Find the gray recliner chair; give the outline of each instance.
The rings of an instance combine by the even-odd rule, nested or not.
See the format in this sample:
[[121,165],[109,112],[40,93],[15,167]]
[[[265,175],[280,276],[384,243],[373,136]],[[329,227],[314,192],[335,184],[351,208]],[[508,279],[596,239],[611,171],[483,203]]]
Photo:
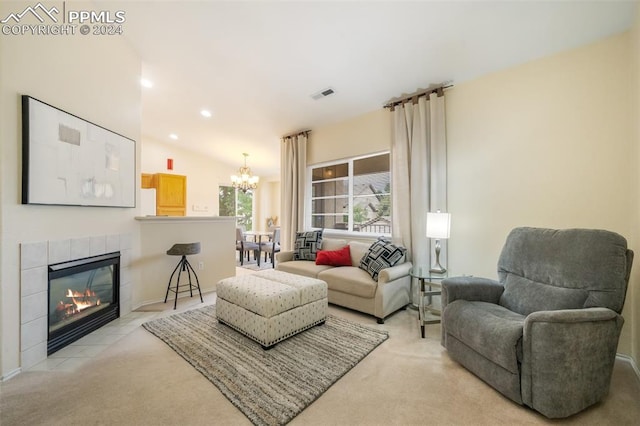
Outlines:
[[442,343],[451,357],[507,397],[520,404],[524,404],[551,418],[567,417],[582,410],[603,399],[608,393],[623,319],[620,315],[623,307],[634,253],[628,249],[625,238],[616,233],[600,230],[575,229],[559,230],[532,228],[516,228],[508,236],[498,262],[498,281],[481,278],[465,277],[445,279],[442,284]]

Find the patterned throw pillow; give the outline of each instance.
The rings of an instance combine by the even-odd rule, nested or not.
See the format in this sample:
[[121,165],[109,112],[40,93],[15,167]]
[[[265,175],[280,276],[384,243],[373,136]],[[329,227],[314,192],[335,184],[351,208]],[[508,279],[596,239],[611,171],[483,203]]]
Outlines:
[[294,247],[294,253],[293,260],[308,260],[315,261],[317,251],[319,251],[321,246],[323,230],[317,230],[313,231],[296,233],[296,237]]
[[359,267],[369,273],[375,281],[377,281],[379,272],[383,269],[394,266],[400,262],[404,257],[406,251],[405,247],[397,246],[383,239],[379,239],[372,244],[368,251],[361,260]]

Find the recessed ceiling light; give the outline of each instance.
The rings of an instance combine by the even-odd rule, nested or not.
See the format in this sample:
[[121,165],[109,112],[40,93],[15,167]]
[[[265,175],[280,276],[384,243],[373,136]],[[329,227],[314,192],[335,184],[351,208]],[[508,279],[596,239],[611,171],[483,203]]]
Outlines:
[[201,115],[207,118],[209,118],[213,115],[212,114],[209,110],[204,109],[200,111]]
[[178,135],[177,135],[174,133],[173,133],[169,135],[169,138],[173,140],[178,140]]
[[154,86],[153,82],[145,78],[141,78],[140,83],[143,87],[150,88]]

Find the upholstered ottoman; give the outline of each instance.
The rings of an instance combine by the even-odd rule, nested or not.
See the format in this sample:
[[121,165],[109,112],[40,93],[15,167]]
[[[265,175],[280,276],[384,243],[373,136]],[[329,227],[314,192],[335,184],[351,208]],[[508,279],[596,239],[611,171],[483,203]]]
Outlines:
[[297,275],[275,270],[268,270],[256,273],[223,279],[217,285],[216,315],[218,320],[259,343],[267,350],[280,341],[325,321],[327,313],[327,284],[321,280]]

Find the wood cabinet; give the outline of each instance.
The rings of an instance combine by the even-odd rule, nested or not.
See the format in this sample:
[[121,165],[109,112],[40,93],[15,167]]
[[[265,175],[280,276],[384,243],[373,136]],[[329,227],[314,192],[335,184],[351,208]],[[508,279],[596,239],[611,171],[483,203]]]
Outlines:
[[156,188],[156,216],[186,216],[186,176],[180,175],[158,173],[156,174],[142,174],[142,188]]
[[146,173],[142,173],[141,176],[141,188],[146,189],[155,188],[155,181],[154,176],[156,175]]

